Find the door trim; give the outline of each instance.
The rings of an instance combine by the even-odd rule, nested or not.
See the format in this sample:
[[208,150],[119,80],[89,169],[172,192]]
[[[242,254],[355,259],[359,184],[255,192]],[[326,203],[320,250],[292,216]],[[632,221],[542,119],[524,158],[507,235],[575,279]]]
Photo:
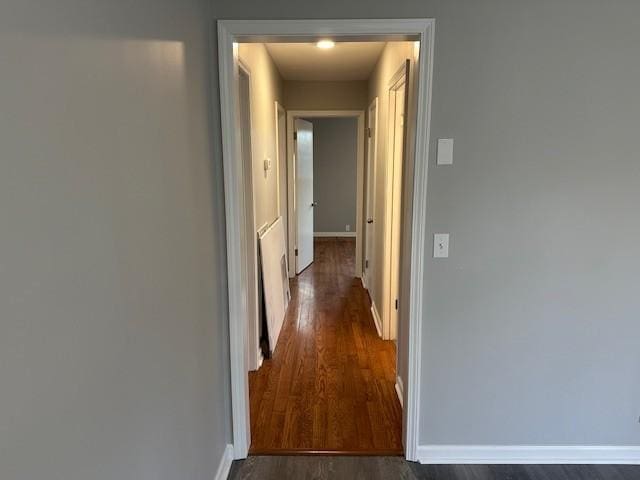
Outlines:
[[[354,275],[359,279],[362,271],[362,246],[363,234],[362,230],[363,216],[363,181],[364,159],[364,111],[358,110],[288,110],[287,115],[287,149],[288,211],[289,265],[295,265],[295,249],[297,245],[297,221],[295,207],[295,164],[294,123],[296,118],[357,118],[357,144],[356,155],[357,159],[356,188],[356,262]],[[290,269],[290,277],[295,277],[295,269]]]
[[[368,221],[368,217],[374,217],[375,222],[375,216],[376,198],[375,189],[377,178],[378,131],[379,125],[378,96],[376,96],[367,107],[366,115],[367,117],[367,128],[369,132],[366,156],[367,169],[366,174],[366,190],[364,210],[365,215],[363,217],[364,221]],[[366,225],[363,223],[364,240],[363,247],[363,259],[367,261],[367,256],[371,257],[375,250],[375,234],[371,242],[371,252],[368,251],[367,246],[368,241]],[[366,287],[372,296],[372,286],[370,281],[375,270],[374,266],[369,265],[369,272],[368,276],[363,265],[362,277],[367,283]],[[371,110],[375,108],[375,117],[374,122],[375,130],[371,132]],[[375,223],[373,227],[369,231],[375,230]],[[372,211],[368,212],[370,206]],[[373,174],[370,173],[373,167]]]
[[[387,159],[385,175],[385,197],[383,227],[383,236],[384,253],[382,269],[383,274],[382,291],[382,308],[383,340],[397,339],[397,324],[396,331],[392,332],[392,320],[395,307],[394,303],[400,299],[400,294],[396,300],[393,294],[393,268],[400,268],[400,265],[394,265],[392,248],[394,241],[402,243],[402,228],[399,234],[399,238],[394,238],[393,219],[393,206],[397,192],[396,187],[400,188],[400,196],[402,196],[402,185],[396,185],[394,173],[396,169],[395,158],[395,108],[392,119],[391,106],[391,93],[396,91],[400,88],[405,88],[405,93],[403,111],[404,119],[402,133],[402,140],[403,146],[401,171],[404,169],[405,158],[407,154],[406,144],[407,138],[409,91],[409,77],[407,73],[407,65],[410,60],[405,60],[396,71],[388,83],[387,89],[388,93],[387,124],[386,139]],[[399,274],[396,282],[401,282]],[[396,260],[400,262],[400,255]],[[398,86],[402,82],[402,87]]]
[[410,229],[411,246],[408,256],[410,282],[407,309],[409,333],[407,382],[405,388],[404,426],[403,431],[406,459],[416,461],[419,436],[420,408],[421,348],[422,324],[427,320],[424,315],[424,283],[423,276],[426,252],[427,176],[428,172],[435,19],[319,19],[315,20],[221,20],[217,21],[219,85],[212,86],[219,90],[222,139],[226,227],[227,276],[229,312],[231,398],[234,458],[247,458],[250,439],[248,381],[245,351],[247,347],[246,316],[246,274],[242,271],[246,253],[242,248],[242,235],[245,218],[244,181],[239,130],[237,72],[237,41],[302,41],[311,42],[328,35],[337,39],[346,38],[364,41],[381,40],[413,40],[421,48],[417,66],[418,77],[415,124],[415,143],[410,150],[413,161],[413,190]]
[[[262,353],[260,348],[259,315],[258,270],[258,257],[257,253],[258,245],[255,224],[255,199],[253,193],[253,171],[251,168],[245,175],[245,180],[251,201],[250,208],[246,212],[245,219],[247,228],[246,235],[247,262],[246,267],[252,270],[253,277],[247,285],[247,291],[249,296],[247,306],[247,324],[249,328],[250,344],[246,350],[248,366],[248,370],[253,371],[258,369],[262,360]],[[248,77],[248,95],[249,113],[248,120],[250,148],[249,154],[250,160],[250,165],[253,165],[253,121],[251,109],[253,89],[251,71],[249,67],[239,59],[238,64],[239,69]]]

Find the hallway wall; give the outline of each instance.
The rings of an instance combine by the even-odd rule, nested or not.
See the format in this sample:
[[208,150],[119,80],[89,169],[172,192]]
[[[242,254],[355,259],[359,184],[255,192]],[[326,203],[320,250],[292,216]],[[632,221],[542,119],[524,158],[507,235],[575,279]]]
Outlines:
[[0,477],[4,480],[111,480],[115,479],[212,480],[231,436],[226,268],[221,155],[219,141],[217,116],[211,115],[211,81],[209,35],[211,30],[208,3],[199,1],[3,0],[0,6],[0,256]]
[[[256,231],[266,224],[271,224],[278,216],[278,186],[276,122],[275,102],[283,103],[283,81],[264,44],[260,43],[240,43],[238,49],[239,58],[250,71],[251,75],[251,123],[253,175],[254,210]],[[267,157],[271,160],[271,169],[265,172],[264,167],[264,161]],[[283,170],[287,168],[284,162],[279,168]],[[279,187],[286,189],[286,184]]]
[[313,177],[314,199],[318,204],[314,209],[314,233],[333,232],[346,232],[346,225],[350,225],[350,231],[354,236],[356,231],[357,143],[357,118],[314,118],[308,119],[313,125]]
[[284,99],[287,110],[365,110],[367,105],[367,81],[294,81],[286,80],[284,84]]

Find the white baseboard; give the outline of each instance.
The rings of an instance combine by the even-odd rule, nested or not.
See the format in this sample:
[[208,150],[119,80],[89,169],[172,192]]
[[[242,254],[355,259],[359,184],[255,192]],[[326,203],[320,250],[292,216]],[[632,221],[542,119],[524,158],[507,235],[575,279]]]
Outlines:
[[404,407],[403,402],[403,389],[404,391],[402,378],[400,376],[396,376],[396,379],[395,388],[401,407],[405,408]]
[[314,232],[314,237],[356,237],[356,232]]
[[382,323],[381,318],[378,312],[374,302],[372,300],[371,307],[371,311],[377,331],[379,336],[382,338]]
[[230,470],[233,459],[233,446],[228,443],[221,459],[220,460],[218,468],[214,478],[214,480],[227,480]]
[[419,445],[417,451],[418,462],[425,464],[640,464],[640,446],[580,446],[576,445],[562,446],[509,446],[489,445],[485,446],[471,445]]
[[259,349],[258,354],[258,363],[257,368],[256,370],[260,369],[262,365],[264,360],[264,356],[262,350],[263,349]]

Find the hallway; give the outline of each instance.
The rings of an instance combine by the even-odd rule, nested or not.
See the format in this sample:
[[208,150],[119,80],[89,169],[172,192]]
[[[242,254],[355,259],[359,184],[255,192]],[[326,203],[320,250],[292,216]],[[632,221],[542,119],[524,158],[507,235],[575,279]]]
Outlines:
[[315,262],[291,282],[292,299],[276,350],[271,360],[266,360],[260,369],[249,374],[252,443],[250,452],[254,454],[318,452],[386,454],[402,454],[401,432],[402,412],[395,390],[395,344],[379,338],[371,315],[368,295],[358,279],[354,278],[355,244],[354,239],[315,239]]

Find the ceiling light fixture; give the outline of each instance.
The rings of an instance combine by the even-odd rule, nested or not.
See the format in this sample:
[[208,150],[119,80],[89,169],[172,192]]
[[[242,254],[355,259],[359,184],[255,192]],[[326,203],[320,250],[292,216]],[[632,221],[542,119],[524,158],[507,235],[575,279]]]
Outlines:
[[317,42],[316,46],[321,49],[330,49],[334,47],[335,46],[335,42],[331,40],[325,39]]

